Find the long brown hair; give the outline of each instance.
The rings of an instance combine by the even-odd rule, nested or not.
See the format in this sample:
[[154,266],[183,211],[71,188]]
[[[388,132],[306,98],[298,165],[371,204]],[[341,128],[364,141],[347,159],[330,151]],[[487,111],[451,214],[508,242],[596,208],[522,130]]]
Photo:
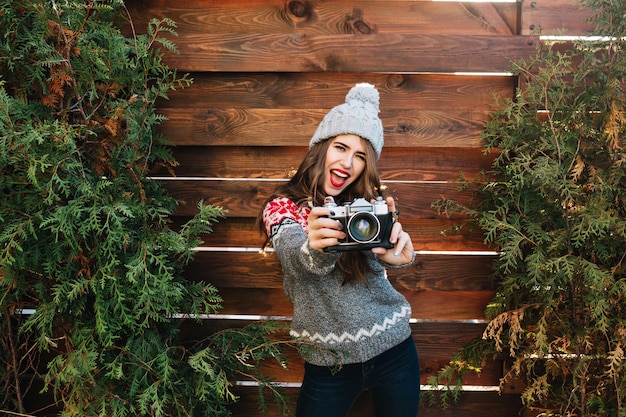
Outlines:
[[[262,221],[262,211],[267,203],[277,197],[287,197],[299,205],[306,205],[321,206],[326,196],[323,189],[324,169],[327,151],[333,139],[331,138],[316,144],[309,149],[294,176],[286,183],[278,187],[275,191],[264,203],[260,214],[257,220],[257,224],[261,231],[268,236]],[[338,196],[334,197],[337,204],[342,204],[362,197],[369,201],[381,195],[381,187],[375,151],[369,141],[363,140],[366,146],[364,170],[358,178]],[[344,273],[344,283],[365,282],[366,275],[370,268],[365,254],[359,251],[347,251],[342,253],[337,263],[337,267]],[[269,244],[269,237],[266,237],[266,245]]]

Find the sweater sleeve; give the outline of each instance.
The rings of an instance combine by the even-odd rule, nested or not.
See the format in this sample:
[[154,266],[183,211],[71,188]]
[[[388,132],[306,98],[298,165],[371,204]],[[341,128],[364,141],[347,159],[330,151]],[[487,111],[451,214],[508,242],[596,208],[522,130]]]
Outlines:
[[297,272],[301,275],[326,276],[332,272],[339,257],[339,253],[317,251],[310,248],[306,231],[309,210],[298,206],[287,198],[278,198],[269,202],[263,210],[263,222],[273,247],[284,271]]

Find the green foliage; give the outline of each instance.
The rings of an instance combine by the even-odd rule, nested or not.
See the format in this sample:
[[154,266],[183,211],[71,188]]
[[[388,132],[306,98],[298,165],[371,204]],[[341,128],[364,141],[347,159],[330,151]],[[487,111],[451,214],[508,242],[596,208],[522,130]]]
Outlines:
[[485,349],[489,349],[488,341],[477,339],[464,346],[463,350],[454,355],[448,366],[444,367],[439,373],[428,378],[428,384],[437,389],[426,391],[424,397],[430,406],[434,405],[437,399],[435,393],[438,394],[440,405],[445,409],[449,407],[451,403],[458,403],[461,397],[463,381],[463,377],[470,373],[481,373],[485,360],[482,353]]
[[[484,240],[501,254],[494,265],[498,294],[487,310],[488,324],[483,336],[485,342],[480,350],[466,348],[460,354],[464,361],[473,362],[498,352],[509,353],[512,364],[502,383],[521,379],[526,385],[521,398],[525,406],[556,416],[626,416],[626,266],[626,97],[623,90],[626,83],[625,29],[626,2],[597,0],[587,2],[597,13],[594,21],[602,38],[577,42],[571,49],[543,41],[535,57],[515,63],[514,70],[523,82],[514,99],[499,102],[483,133],[487,151],[496,154],[491,170],[484,173],[481,189],[473,207],[459,207],[452,201],[441,200],[437,204],[443,211],[460,210],[470,215],[486,234]],[[453,363],[444,373],[463,370]]]
[[[260,382],[268,382],[258,371],[258,364],[267,357],[281,361],[279,345],[272,336],[279,328],[272,323],[217,333],[189,347],[180,340],[181,315],[192,318],[218,311],[221,299],[211,284],[187,282],[182,275],[201,239],[224,212],[218,207],[200,204],[198,214],[176,231],[169,227],[177,203],[150,174],[150,169],[175,167],[169,142],[155,131],[163,117],[155,112],[155,103],[171,90],[188,86],[192,80],[169,69],[162,61],[162,49],[175,50],[173,42],[162,35],[175,35],[175,23],[167,19],[151,21],[144,35],[135,33],[126,24],[126,37],[121,28],[129,17],[122,0],[90,1],[0,0],[0,179],[0,307],[3,317],[0,327],[0,385],[6,395],[0,399],[0,407],[25,413],[24,394],[38,385],[53,392],[61,416],[228,416],[227,404],[237,401],[229,382],[242,372]],[[25,308],[35,309],[32,315],[18,314]],[[45,370],[41,354],[50,359]]]

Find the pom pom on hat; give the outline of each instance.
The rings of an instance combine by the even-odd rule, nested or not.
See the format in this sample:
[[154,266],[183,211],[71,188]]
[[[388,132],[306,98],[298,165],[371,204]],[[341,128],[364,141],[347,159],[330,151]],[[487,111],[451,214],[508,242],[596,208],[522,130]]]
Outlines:
[[379,93],[373,85],[366,83],[359,83],[354,86],[347,94],[345,99],[346,103],[351,103],[349,102],[354,101],[372,104],[377,112],[379,112]]
[[377,160],[380,156],[384,142],[382,122],[378,116],[379,110],[379,93],[373,85],[366,83],[358,83],[347,94],[344,103],[331,109],[321,122],[310,141],[310,147],[318,143],[341,134],[355,134],[370,142],[375,150]]

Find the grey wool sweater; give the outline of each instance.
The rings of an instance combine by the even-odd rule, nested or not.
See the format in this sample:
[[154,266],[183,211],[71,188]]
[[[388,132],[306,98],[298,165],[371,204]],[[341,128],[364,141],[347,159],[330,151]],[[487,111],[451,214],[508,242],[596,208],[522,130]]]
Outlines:
[[410,265],[391,266],[379,260],[375,254],[366,251],[371,272],[367,275],[367,282],[344,283],[343,273],[335,267],[340,254],[336,252],[322,252],[310,249],[305,228],[310,209],[297,206],[289,199],[279,198],[271,201],[264,209],[263,220],[272,244],[281,264],[284,276],[283,284],[284,290],[294,309],[291,335],[311,343],[302,343],[300,351],[306,361],[315,365],[328,366],[365,362],[402,342],[412,334],[409,324],[412,309],[407,301],[389,282],[385,268],[398,268]]

